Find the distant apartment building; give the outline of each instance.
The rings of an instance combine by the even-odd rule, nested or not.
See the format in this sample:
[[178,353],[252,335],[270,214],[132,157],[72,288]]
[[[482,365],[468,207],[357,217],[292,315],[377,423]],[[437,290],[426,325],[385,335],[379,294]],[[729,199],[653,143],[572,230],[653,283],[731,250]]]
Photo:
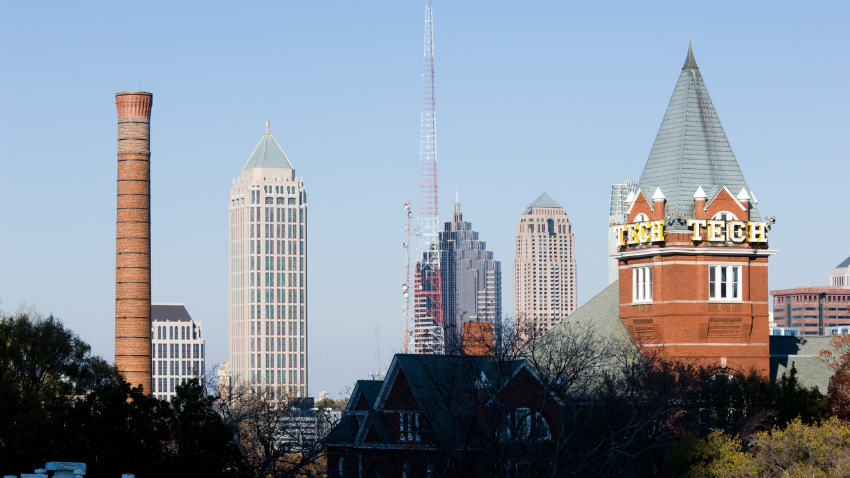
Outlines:
[[569,218],[564,209],[544,192],[525,209],[521,216],[515,238],[514,283],[514,319],[516,327],[525,328],[531,326],[539,332],[546,332],[577,309],[577,270],[575,256],[575,242]]
[[267,387],[267,396],[274,400],[284,396],[306,397],[308,388],[307,349],[308,345],[307,270],[307,201],[303,178],[296,178],[295,170],[272,135],[267,120],[266,130],[230,190],[229,211],[229,306],[230,325],[229,336],[231,381],[235,387],[243,383]]
[[[443,231],[438,233],[438,241],[435,249],[440,255],[440,280],[442,295],[443,330],[434,333],[434,325],[427,308],[422,305],[423,299],[416,303],[414,340],[416,353],[430,353],[441,349],[449,354],[459,351],[459,339],[465,322],[489,322],[498,330],[501,323],[502,309],[502,286],[500,261],[494,259],[494,253],[487,250],[486,243],[480,240],[479,233],[473,230],[470,222],[463,220],[460,203],[456,200],[452,221],[444,223]],[[441,347],[435,347],[434,340],[445,340]],[[416,283],[424,283],[423,277],[417,277]]]
[[830,277],[830,287],[835,287],[850,288],[850,256],[834,268],[834,273]]
[[609,212],[608,253],[608,281],[609,285],[618,280],[619,275],[618,268],[618,260],[612,256],[618,252],[618,244],[614,230],[617,225],[625,224],[628,212],[630,198],[630,194],[633,196],[637,191],[638,185],[638,181],[634,180],[628,180],[621,183],[612,183]]
[[196,377],[203,380],[205,375],[205,341],[202,334],[202,323],[194,321],[182,303],[155,303],[151,305],[152,371],[152,394],[162,400],[172,400],[176,394],[175,390],[176,386]]

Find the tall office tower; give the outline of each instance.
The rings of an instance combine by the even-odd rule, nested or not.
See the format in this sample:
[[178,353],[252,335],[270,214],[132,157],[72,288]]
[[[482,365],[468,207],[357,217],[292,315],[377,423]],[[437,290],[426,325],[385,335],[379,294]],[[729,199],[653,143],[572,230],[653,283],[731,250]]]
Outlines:
[[145,392],[151,393],[151,341],[150,332],[151,322],[150,195],[150,119],[153,94],[146,92],[116,92],[116,103],[118,119],[117,178],[115,346],[115,366],[131,385],[142,385]]
[[630,194],[636,194],[639,183],[635,180],[628,180],[622,183],[612,183],[609,216],[608,251],[608,279],[609,285],[618,280],[618,260],[611,255],[618,253],[618,243],[615,236],[614,231],[615,226],[624,224],[628,213],[628,202]]
[[514,322],[518,331],[528,331],[532,328],[538,333],[544,333],[577,309],[577,271],[574,247],[575,242],[568,216],[563,208],[544,192],[525,209],[519,222],[515,243],[514,278]]
[[444,336],[446,353],[457,353],[460,349],[459,339],[465,322],[490,322],[498,333],[501,322],[502,309],[501,290],[501,266],[500,261],[495,260],[493,252],[486,250],[486,243],[479,240],[479,233],[472,230],[471,223],[463,220],[460,203],[456,201],[452,222],[444,222],[444,230],[438,234],[439,253],[441,257],[440,275],[443,301],[443,316],[446,327]]
[[176,396],[175,387],[194,378],[204,381],[205,341],[202,335],[202,324],[193,320],[183,304],[155,304],[151,305],[152,368],[153,382],[152,392],[157,398],[170,401]]
[[268,120],[265,133],[232,186],[229,209],[230,275],[230,365],[234,386],[248,382],[253,386],[267,386],[270,398],[289,396],[306,398],[308,389],[307,345],[307,202],[303,179],[297,179],[293,167],[270,132]]

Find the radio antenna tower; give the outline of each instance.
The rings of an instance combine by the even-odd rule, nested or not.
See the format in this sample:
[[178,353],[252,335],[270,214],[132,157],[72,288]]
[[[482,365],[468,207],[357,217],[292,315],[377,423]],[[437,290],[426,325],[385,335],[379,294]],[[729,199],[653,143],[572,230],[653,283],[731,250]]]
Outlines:
[[419,177],[419,192],[417,214],[416,258],[417,258],[415,293],[415,339],[417,353],[444,353],[443,332],[442,295],[440,273],[440,254],[438,244],[438,193],[436,145],[435,88],[432,0],[426,0],[423,69],[423,92],[421,118],[420,156]]

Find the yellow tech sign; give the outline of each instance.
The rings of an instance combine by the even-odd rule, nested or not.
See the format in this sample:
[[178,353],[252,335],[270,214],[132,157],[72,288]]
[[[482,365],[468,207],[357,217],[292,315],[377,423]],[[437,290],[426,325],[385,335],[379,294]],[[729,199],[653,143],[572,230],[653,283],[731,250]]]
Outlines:
[[[745,242],[754,243],[767,243],[768,222],[754,222],[695,219],[688,219],[687,224],[692,233],[691,237],[692,241],[725,242],[741,243]],[[614,229],[618,244],[622,246],[626,245],[660,243],[665,242],[664,221],[650,221],[616,226]]]

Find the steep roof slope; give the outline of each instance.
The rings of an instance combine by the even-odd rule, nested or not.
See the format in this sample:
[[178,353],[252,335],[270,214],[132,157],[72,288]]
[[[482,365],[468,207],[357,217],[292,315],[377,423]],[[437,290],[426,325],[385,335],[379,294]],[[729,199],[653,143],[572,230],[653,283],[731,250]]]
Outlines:
[[243,170],[258,168],[277,168],[292,169],[292,166],[269,130],[269,123],[267,120],[266,125],[266,131],[243,168]]
[[532,209],[537,207],[546,208],[562,208],[559,204],[546,193],[544,192],[536,199],[525,209],[523,214],[528,214]]
[[[646,197],[650,197],[659,186],[667,200],[665,212],[689,217],[693,216],[693,195],[700,186],[707,191],[711,189],[717,191],[725,184],[735,195],[743,188],[751,194],[716,111],[689,44],[688,54],[655,140],[640,180],[640,186]],[[751,220],[761,220],[756,206],[752,205]],[[676,221],[668,225],[672,229],[684,229],[685,223]]]

